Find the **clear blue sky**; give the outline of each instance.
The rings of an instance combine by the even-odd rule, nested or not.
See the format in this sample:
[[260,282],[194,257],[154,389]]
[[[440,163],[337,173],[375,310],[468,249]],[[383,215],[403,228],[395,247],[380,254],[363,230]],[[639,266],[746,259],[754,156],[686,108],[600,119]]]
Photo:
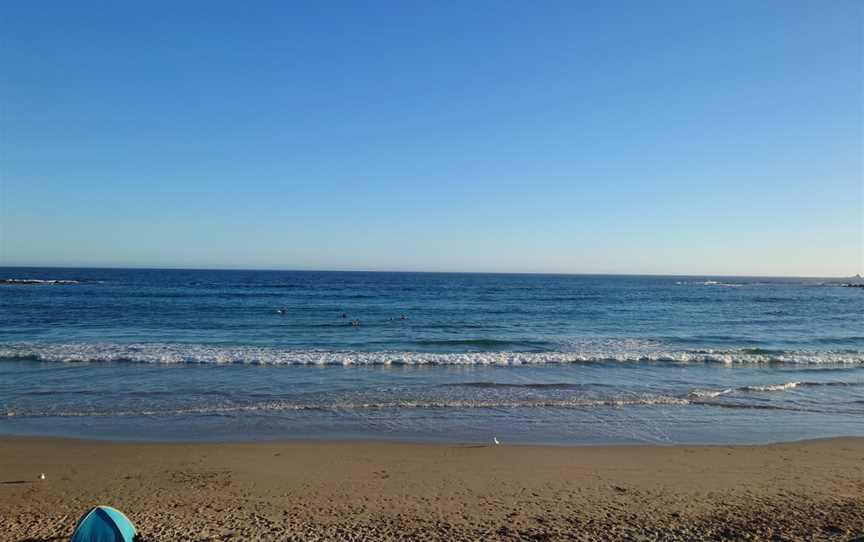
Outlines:
[[864,273],[864,44],[864,3],[857,1],[546,1],[74,2],[4,1],[0,12],[0,264],[486,271],[746,274],[836,276]]

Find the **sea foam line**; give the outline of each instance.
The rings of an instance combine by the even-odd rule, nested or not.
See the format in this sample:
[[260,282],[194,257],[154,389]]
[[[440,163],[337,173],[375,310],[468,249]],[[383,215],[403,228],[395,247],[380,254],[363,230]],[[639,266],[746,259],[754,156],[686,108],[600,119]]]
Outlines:
[[77,280],[55,279],[23,279],[7,278],[5,279],[0,279],[0,284],[17,285],[72,285],[81,283]]
[[864,351],[782,351],[724,350],[672,351],[650,348],[612,348],[606,349],[542,352],[516,352],[512,351],[445,353],[398,351],[359,352],[355,351],[299,350],[247,346],[241,347],[177,344],[119,344],[111,343],[49,344],[17,343],[0,346],[0,361],[21,359],[45,362],[109,362],[167,364],[223,364],[349,366],[360,365],[530,365],[605,362],[664,362],[742,364],[779,363],[806,364],[864,364]]
[[0,416],[10,418],[46,418],[50,417],[67,418],[92,417],[157,417],[194,415],[219,415],[317,412],[348,413],[407,410],[539,409],[644,408],[659,407],[684,407],[689,406],[740,409],[757,409],[814,412],[820,410],[784,405],[715,402],[710,400],[663,395],[645,395],[637,397],[613,397],[601,399],[537,399],[515,400],[408,400],[354,402],[296,403],[284,401],[271,401],[249,404],[208,405],[173,408],[144,408],[140,410],[118,410],[102,409],[80,410],[35,410],[8,408],[0,411]]
[[694,390],[689,393],[689,397],[702,398],[713,398],[737,392],[775,392],[791,390],[801,387],[843,386],[859,386],[864,385],[864,382],[826,381],[827,382],[807,381],[792,381],[787,383],[742,386],[735,388],[728,388],[716,390],[705,390],[707,389]]
[[2,414],[7,417],[109,417],[198,415],[217,414],[319,411],[334,412],[430,409],[510,409],[533,408],[566,408],[570,409],[599,407],[682,406],[690,404],[690,400],[669,396],[655,395],[629,398],[542,400],[404,400],[364,402],[298,403],[275,401],[252,404],[230,405],[210,405],[195,407],[131,410],[55,410],[32,411],[9,409]]

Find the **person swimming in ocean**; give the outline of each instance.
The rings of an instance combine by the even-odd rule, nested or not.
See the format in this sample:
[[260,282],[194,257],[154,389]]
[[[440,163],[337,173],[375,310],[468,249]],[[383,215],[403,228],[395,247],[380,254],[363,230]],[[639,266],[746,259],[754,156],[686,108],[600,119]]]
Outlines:
[[283,315],[287,314],[287,309],[283,309],[285,308],[281,309],[277,309],[277,313],[281,315]]

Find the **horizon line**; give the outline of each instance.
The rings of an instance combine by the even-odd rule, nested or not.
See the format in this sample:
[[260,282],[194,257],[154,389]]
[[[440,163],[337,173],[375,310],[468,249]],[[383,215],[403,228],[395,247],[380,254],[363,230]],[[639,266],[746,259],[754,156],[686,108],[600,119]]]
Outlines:
[[188,267],[156,266],[54,265],[34,265],[18,264],[8,265],[0,263],[0,268],[15,269],[29,268],[34,269],[83,269],[106,270],[139,270],[162,271],[221,271],[254,272],[308,272],[331,273],[359,273],[442,274],[509,275],[535,275],[580,276],[663,277],[710,277],[733,278],[779,278],[802,279],[840,279],[861,277],[861,274],[829,276],[779,275],[763,274],[722,274],[700,273],[656,273],[574,272],[514,271],[459,271],[429,270],[425,271],[411,270],[363,269],[321,269],[259,268],[227,267]]

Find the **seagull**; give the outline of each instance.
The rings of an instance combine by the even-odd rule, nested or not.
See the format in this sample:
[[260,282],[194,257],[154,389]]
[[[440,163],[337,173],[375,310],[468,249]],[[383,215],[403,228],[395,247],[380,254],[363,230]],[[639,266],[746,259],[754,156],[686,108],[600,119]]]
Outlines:
[[500,445],[500,443],[498,439],[496,438],[498,437],[493,437],[493,441],[495,445]]
[[44,473],[40,473],[39,478],[40,480],[44,480],[46,479],[46,475]]

